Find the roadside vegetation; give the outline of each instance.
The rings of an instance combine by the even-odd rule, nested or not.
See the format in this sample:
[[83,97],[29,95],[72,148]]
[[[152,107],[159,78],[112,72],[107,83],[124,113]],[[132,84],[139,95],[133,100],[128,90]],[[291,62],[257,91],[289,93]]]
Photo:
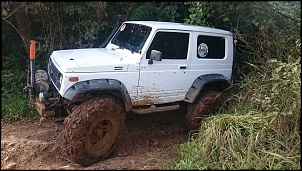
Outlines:
[[[251,74],[246,77],[243,82],[238,83],[232,87],[233,95],[229,97],[220,111],[212,116],[203,121],[198,134],[192,135],[187,143],[181,145],[179,150],[180,160],[169,168],[175,170],[184,170],[188,169],[209,170],[223,170],[253,169],[260,170],[283,170],[287,169],[294,170],[301,170],[301,141],[300,137],[301,133],[300,127],[301,107],[301,81],[300,77],[301,69],[300,60],[295,60],[288,63],[284,63],[276,60],[269,60],[266,67],[253,69],[256,74]],[[231,105],[228,109],[226,108]]]
[[300,125],[301,113],[301,2],[297,1],[226,2],[83,2],[8,2],[1,2],[2,32],[2,66],[1,77],[2,81],[1,94],[1,122],[11,122],[19,118],[35,116],[37,112],[28,107],[29,97],[23,89],[26,84],[28,66],[29,40],[38,40],[41,44],[41,48],[37,53],[36,68],[46,69],[46,59],[53,50],[75,48],[97,47],[104,41],[116,24],[116,15],[121,14],[127,14],[129,20],[151,20],[179,22],[189,24],[201,25],[229,30],[233,33],[235,41],[234,68],[233,85],[223,94],[225,98],[222,107],[202,122],[199,133],[190,134],[188,142],[181,145],[178,149],[179,159],[166,168],[175,170],[200,169],[226,169],[230,170],[245,169],[277,170],[301,170],[301,129]]
[[29,108],[29,98],[28,93],[27,93],[22,89],[25,87],[26,83],[27,70],[23,71],[17,70],[2,70],[1,73],[2,84],[1,91],[1,122],[11,122],[18,119],[25,117],[37,116],[37,112],[31,108]]

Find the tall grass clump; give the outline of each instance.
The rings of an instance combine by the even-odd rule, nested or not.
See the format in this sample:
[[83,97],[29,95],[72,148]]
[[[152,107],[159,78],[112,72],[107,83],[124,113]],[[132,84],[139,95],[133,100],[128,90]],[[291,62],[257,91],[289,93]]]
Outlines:
[[271,170],[280,169],[301,170],[301,149],[300,128],[301,106],[301,80],[300,75],[301,71],[300,58],[285,63],[274,59],[268,61],[266,66],[260,69],[254,66],[254,74],[245,78],[244,82],[240,84],[239,88],[234,88],[237,92],[226,101],[233,106],[226,110],[221,110],[219,115],[214,115],[203,121],[197,136],[191,136],[187,143],[181,145],[179,149],[180,160],[172,166],[167,167],[170,169],[244,169],[266,169]]
[[19,118],[33,116],[37,114],[37,112],[30,108],[29,107],[29,95],[23,89],[26,84],[26,77],[27,71],[15,70],[14,71],[10,70],[2,70],[1,73],[2,82],[1,93],[1,122],[11,122]]

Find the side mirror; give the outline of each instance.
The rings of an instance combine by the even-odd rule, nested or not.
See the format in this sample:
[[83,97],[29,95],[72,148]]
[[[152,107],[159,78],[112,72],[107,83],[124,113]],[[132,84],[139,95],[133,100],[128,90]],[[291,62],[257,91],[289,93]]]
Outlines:
[[148,64],[153,64],[153,60],[160,61],[162,60],[162,52],[156,50],[152,50],[150,56],[150,60],[149,58]]

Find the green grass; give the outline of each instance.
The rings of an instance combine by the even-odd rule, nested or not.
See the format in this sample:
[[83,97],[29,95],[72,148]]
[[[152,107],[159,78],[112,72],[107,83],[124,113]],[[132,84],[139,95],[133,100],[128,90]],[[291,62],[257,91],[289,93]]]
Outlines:
[[280,169],[301,170],[301,149],[300,128],[301,106],[301,80],[300,78],[301,68],[299,60],[287,63],[283,63],[276,60],[267,61],[266,67],[259,70],[257,68],[254,74],[245,78],[244,82],[234,86],[233,91],[233,96],[229,97],[225,104],[218,113],[209,117],[202,122],[199,133],[196,135],[190,136],[187,142],[179,146],[179,160],[166,168],[176,170],[184,170],[199,169],[197,170],[211,169],[236,170],[240,169],[275,170]]
[[27,71],[21,71],[17,70],[13,71],[6,70],[2,70],[1,73],[2,78],[1,97],[1,122],[11,122],[18,119],[23,117],[27,117],[36,116],[37,112],[33,109],[29,107],[29,97],[28,93],[23,90],[23,88],[26,84],[26,77]]

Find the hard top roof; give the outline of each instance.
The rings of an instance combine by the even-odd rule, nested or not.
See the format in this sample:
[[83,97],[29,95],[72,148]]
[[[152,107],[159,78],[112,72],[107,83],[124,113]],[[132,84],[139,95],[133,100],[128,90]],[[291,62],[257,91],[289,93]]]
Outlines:
[[182,23],[165,22],[155,21],[127,21],[124,23],[133,23],[145,25],[149,26],[156,30],[159,29],[179,30],[193,31],[204,32],[216,33],[223,34],[231,35],[231,32],[225,30],[214,28],[202,26],[192,25],[186,25]]

